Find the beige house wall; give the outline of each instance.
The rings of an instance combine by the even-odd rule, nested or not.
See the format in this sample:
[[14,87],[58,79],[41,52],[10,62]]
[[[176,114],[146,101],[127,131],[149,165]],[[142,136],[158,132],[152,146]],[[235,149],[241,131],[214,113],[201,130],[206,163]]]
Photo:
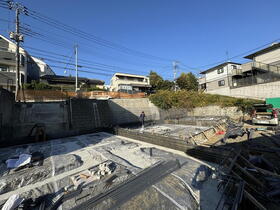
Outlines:
[[258,62],[264,63],[267,64],[271,64],[275,63],[279,65],[280,65],[280,48],[279,48],[261,55],[256,56],[254,60]]
[[[224,76],[210,82],[206,82],[206,88],[207,92],[210,91],[220,89],[224,89],[222,88],[228,87],[230,86],[232,79],[231,81],[231,77],[228,76]],[[223,80],[225,81],[225,85],[223,86],[219,86],[219,81],[220,81]]]

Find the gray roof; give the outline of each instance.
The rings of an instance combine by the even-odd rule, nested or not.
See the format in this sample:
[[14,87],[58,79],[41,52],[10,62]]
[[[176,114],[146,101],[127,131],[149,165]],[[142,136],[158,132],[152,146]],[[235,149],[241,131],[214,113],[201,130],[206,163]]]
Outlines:
[[253,59],[255,57],[259,55],[264,54],[273,50],[280,48],[280,43],[276,43],[272,44],[272,45],[268,47],[255,52],[244,57],[245,58],[249,59]]
[[[71,77],[56,75],[46,75],[39,77],[43,80],[45,80],[49,83],[57,83],[74,84],[75,82],[75,77]],[[90,79],[82,77],[78,77],[78,81],[94,85],[104,85],[105,82],[101,80],[94,79]]]
[[242,65],[240,63],[232,62],[226,62],[221,64],[220,64],[216,66],[210,68],[201,72],[200,73],[200,74],[204,74],[210,71],[215,69],[220,68],[227,65],[227,64],[231,64]]

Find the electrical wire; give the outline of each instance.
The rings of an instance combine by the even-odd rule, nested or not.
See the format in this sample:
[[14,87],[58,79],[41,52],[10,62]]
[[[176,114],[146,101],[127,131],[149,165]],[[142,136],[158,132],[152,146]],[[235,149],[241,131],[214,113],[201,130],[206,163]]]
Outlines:
[[[84,70],[78,70],[78,72],[81,72],[93,74],[105,76],[110,76],[110,77],[113,75],[104,73],[90,71]],[[49,66],[53,68],[64,69],[64,67],[63,66],[49,65]],[[68,70],[72,71],[76,71],[76,69],[74,68],[68,68]]]
[[87,40],[92,41],[102,46],[112,48],[110,49],[118,50],[124,53],[149,59],[154,59],[168,61],[172,61],[172,59],[160,58],[162,57],[155,56],[145,53],[131,49],[122,46],[109,41],[90,34],[82,31],[73,27],[60,22],[54,19],[48,17],[42,14],[35,11],[29,10],[29,16],[39,21],[41,21],[51,26],[68,32]]
[[[41,13],[26,8],[28,16],[36,20],[44,23],[55,28],[79,37],[88,41],[90,41],[101,46],[109,48],[132,56],[136,56],[147,59],[165,61],[172,61],[172,59],[163,58],[145,53],[125,47],[104,39],[88,33],[73,27],[65,24],[59,21],[52,18],[46,16]],[[226,61],[241,57],[242,56],[251,52],[267,46],[267,45],[280,40],[280,38],[266,44],[250,50],[220,61],[200,66],[196,67],[192,67],[183,63],[180,63],[184,66],[190,69],[197,71],[202,68],[215,65],[226,62]],[[65,43],[57,42],[52,41],[44,39],[41,37],[35,37],[40,35],[29,33],[26,30],[24,33],[28,36],[42,40],[61,47],[65,47]],[[9,9],[7,1],[0,1],[0,7],[5,9]]]
[[[48,51],[38,49],[31,47],[24,47],[30,49],[32,53],[32,50],[36,51],[33,53],[36,55],[38,55],[38,57],[47,58],[54,58],[62,60],[61,59],[63,58],[63,60],[71,58],[68,56],[64,55],[56,53],[55,53]],[[133,69],[129,69],[118,66],[115,66],[102,63],[94,62],[84,59],[79,59],[79,63],[83,64],[99,66],[103,66],[107,68],[120,69],[124,70],[137,72],[141,72],[146,74],[149,71],[141,71]],[[57,56],[62,57],[62,58],[58,58]],[[56,56],[54,56],[55,54]]]
[[[118,71],[110,69],[107,69],[113,66],[105,66],[107,65],[99,67],[98,66],[96,67],[84,65],[78,65],[79,68],[83,68],[92,69],[98,71],[110,72],[115,73],[125,70],[125,69],[120,68],[120,67],[117,69]],[[40,59],[45,60],[56,63],[64,64],[68,65],[75,66],[76,64],[64,61],[58,60],[53,59],[44,57],[36,56],[36,57]],[[137,72],[137,70],[131,70],[130,68],[130,72],[133,71],[133,72]],[[123,72],[121,73],[126,73],[124,72]]]

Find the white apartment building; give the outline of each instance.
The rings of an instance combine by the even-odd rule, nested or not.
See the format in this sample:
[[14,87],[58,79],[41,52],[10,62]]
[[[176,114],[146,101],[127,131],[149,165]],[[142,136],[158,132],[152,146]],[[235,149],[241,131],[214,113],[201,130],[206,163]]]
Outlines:
[[140,75],[129,74],[123,73],[115,73],[112,78],[111,80],[110,87],[110,91],[123,92],[133,93],[134,92],[147,92],[151,87],[149,77]]
[[[16,57],[15,59],[16,44],[4,36],[0,35],[0,87],[13,91],[15,90],[16,78]],[[29,83],[33,80],[39,81],[41,75],[49,74],[54,75],[54,73],[47,64],[43,61],[39,59],[33,57],[29,55],[27,51],[20,47],[19,51],[20,51],[20,84]]]

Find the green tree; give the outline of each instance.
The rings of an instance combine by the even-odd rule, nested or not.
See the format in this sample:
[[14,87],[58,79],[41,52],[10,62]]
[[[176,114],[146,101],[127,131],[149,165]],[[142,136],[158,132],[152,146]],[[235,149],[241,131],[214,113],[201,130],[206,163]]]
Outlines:
[[181,73],[181,75],[177,78],[176,82],[180,89],[191,90],[193,90],[197,91],[198,89],[198,83],[197,79],[194,74],[193,75],[190,71],[190,73]]
[[149,77],[150,79],[150,85],[151,85],[153,89],[158,89],[158,88],[163,81],[164,81],[162,77],[155,72],[154,71],[150,71]]
[[171,81],[167,80],[162,80],[164,81],[159,82],[157,89],[158,90],[171,90],[174,85],[175,84]]

